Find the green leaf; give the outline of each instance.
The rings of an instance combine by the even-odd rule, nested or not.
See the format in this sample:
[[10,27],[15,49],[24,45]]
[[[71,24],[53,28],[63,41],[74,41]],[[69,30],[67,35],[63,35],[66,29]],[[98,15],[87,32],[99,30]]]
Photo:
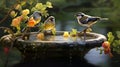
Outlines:
[[44,24],[42,22],[39,26],[39,28],[42,32],[44,28]]
[[37,0],[26,0],[28,4],[33,5],[35,3],[36,3]]
[[43,6],[43,4],[41,3],[37,3],[35,6],[36,9],[40,10]]
[[120,31],[116,31],[117,36],[120,40]]
[[56,28],[55,28],[51,30],[53,35],[57,34],[56,33]]
[[120,40],[114,40],[113,45],[112,43],[113,47],[117,47],[120,43]]
[[37,10],[34,6],[31,10],[31,12],[37,11]]
[[107,37],[108,35],[108,42],[110,42],[110,45],[112,43],[115,37],[113,36],[112,32],[108,32]]
[[21,1],[21,6],[24,6],[26,3],[26,1]]

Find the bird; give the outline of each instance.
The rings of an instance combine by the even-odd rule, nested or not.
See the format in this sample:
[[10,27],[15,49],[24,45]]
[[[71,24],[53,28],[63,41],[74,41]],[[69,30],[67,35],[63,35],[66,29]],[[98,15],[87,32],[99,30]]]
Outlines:
[[39,25],[39,23],[41,20],[42,15],[40,11],[34,11],[32,15],[29,17],[25,23],[27,24],[27,27],[23,28],[22,31],[23,32],[29,28],[29,27],[33,27],[37,25]]
[[43,26],[43,30],[47,31],[48,30],[53,30],[55,27],[55,17],[53,16],[49,16],[44,22]]
[[42,14],[41,15],[40,11],[34,11],[32,15],[30,16],[28,20],[30,20],[32,17],[35,21],[37,25],[41,20]]
[[82,26],[87,27],[83,30],[84,34],[83,32],[84,36],[84,40],[86,40],[86,33],[87,29],[92,29],[90,27],[96,23],[97,21],[104,20],[108,20],[108,18],[103,18],[95,16],[91,16],[86,14],[82,12],[79,12],[75,14],[76,18],[77,18],[77,22]]
[[88,15],[82,12],[78,12],[76,15],[77,20],[78,22],[81,26],[90,27],[96,23],[97,21],[104,20],[108,20],[108,18],[104,18],[93,16]]

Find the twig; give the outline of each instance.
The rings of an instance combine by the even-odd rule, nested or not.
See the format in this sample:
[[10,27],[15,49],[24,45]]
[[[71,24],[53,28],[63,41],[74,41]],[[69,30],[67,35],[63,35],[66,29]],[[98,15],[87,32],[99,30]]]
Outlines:
[[13,5],[10,9],[2,20],[0,20],[0,24],[7,19],[11,11],[14,10],[14,9],[17,5],[19,2],[18,3]]

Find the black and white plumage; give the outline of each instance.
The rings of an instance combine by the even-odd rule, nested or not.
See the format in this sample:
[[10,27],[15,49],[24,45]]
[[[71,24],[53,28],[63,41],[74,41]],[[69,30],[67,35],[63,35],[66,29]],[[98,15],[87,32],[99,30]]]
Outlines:
[[101,20],[108,20],[108,18],[104,18],[98,17],[87,15],[81,12],[80,12],[76,14],[76,17],[78,22],[81,26],[90,27],[98,21]]
[[108,20],[108,18],[104,18],[98,17],[87,15],[81,12],[80,12],[76,14],[76,16],[78,23],[82,26],[88,27],[87,28],[83,30],[84,34],[84,40],[86,40],[86,33],[87,29],[91,29],[89,28],[98,21],[101,20]]

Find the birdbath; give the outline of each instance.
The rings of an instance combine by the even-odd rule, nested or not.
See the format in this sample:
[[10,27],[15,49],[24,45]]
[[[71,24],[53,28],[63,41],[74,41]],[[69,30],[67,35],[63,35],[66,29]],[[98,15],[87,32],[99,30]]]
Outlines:
[[[60,58],[68,58],[70,63],[72,62],[72,58],[75,57],[83,58],[84,55],[91,49],[95,47],[97,47],[101,46],[101,45],[106,39],[106,37],[105,36],[101,34],[95,33],[89,32],[91,33],[86,33],[86,40],[84,40],[84,34],[80,32],[77,32],[77,36],[73,36],[65,37],[63,35],[65,31],[56,31],[56,35],[51,34],[51,32],[44,33],[45,35],[44,39],[42,40],[37,39],[36,37],[38,33],[36,32],[32,32],[31,31],[30,36],[28,40],[24,40],[20,37],[19,37],[13,42],[12,42],[13,40],[11,39],[11,35],[6,35],[1,38],[1,43],[4,44],[13,44],[13,47],[16,47],[21,53],[24,60],[25,61],[35,60],[40,59],[44,60],[50,58],[48,59],[53,58],[51,59]],[[70,33],[69,31],[68,33]],[[20,34],[19,36],[21,36]]]
[[86,40],[84,40],[84,36],[83,33],[78,32],[77,35],[78,36],[74,36],[64,37],[63,35],[65,31],[56,31],[56,35],[52,35],[51,33],[45,33],[45,37],[44,40],[40,40],[36,38],[36,37],[38,33],[36,32],[32,32],[31,31],[29,40],[23,40],[22,38],[18,38],[14,43],[14,47],[15,47],[21,52],[23,57],[24,57],[25,60],[31,60],[28,58],[35,59],[39,59],[37,58],[42,59],[48,58],[63,57],[69,57],[71,61],[73,55],[74,56],[78,56],[85,55],[82,53],[86,53],[89,50],[94,47],[98,47],[101,46],[102,42],[106,40],[106,37],[104,35],[96,33],[87,33],[86,38]]

